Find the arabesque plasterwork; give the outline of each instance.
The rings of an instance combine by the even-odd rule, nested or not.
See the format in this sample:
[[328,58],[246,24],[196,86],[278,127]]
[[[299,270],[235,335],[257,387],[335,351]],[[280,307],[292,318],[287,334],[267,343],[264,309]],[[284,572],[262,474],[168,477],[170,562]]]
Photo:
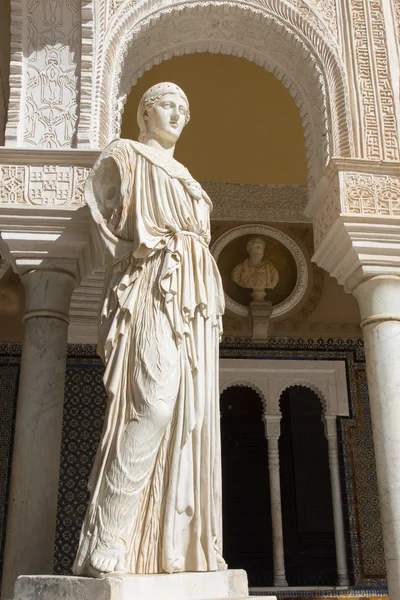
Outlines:
[[303,213],[307,203],[307,188],[303,186],[265,185],[258,185],[212,182],[201,182],[212,200],[213,204],[212,220],[221,220],[254,221],[265,220],[269,222],[311,222]]
[[36,0],[27,0],[23,16],[24,38],[23,52],[26,58],[25,69],[24,127],[23,142],[29,146],[39,146],[47,148],[73,147],[78,115],[78,102],[81,28],[80,13],[81,6],[79,0],[54,0],[50,2],[41,3]]
[[325,234],[333,223],[338,217],[340,213],[340,207],[339,184],[338,177],[333,177],[327,190],[325,196],[321,195],[321,199],[315,215],[313,219],[314,229],[314,242],[316,248]]
[[[91,136],[92,144],[104,144],[118,133],[125,99],[136,79],[154,64],[178,54],[206,51],[227,53],[247,58],[273,72],[289,89],[298,104],[303,120],[310,165],[310,187],[314,186],[330,154],[347,156],[353,152],[352,130],[344,67],[335,37],[310,4],[299,2],[288,4],[267,0],[256,5],[237,0],[225,5],[219,2],[181,4],[167,6],[152,2],[150,14],[147,4],[124,2],[109,23],[106,38],[98,41],[96,57],[96,73],[94,81],[91,132],[87,131],[87,116],[78,131],[78,139],[84,143]],[[85,90],[84,111],[86,116],[88,98]],[[88,77],[82,69],[81,78]],[[321,154],[321,140],[325,150]]]
[[351,214],[400,217],[400,178],[395,176],[385,175],[377,175],[362,173],[347,172],[342,175],[344,183],[343,212]]
[[361,124],[361,155],[369,159],[399,160],[399,136],[394,94],[389,68],[389,56],[383,11],[382,0],[350,0],[351,20],[351,42],[354,48],[355,60],[353,66],[358,87],[358,98],[362,105]]

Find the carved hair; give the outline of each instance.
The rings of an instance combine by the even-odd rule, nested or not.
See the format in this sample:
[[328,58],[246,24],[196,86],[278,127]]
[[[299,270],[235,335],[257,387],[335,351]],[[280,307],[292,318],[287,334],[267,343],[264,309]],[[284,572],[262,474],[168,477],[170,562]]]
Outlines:
[[253,237],[247,242],[246,249],[247,251],[250,255],[252,247],[255,243],[260,242],[263,246],[264,250],[265,248],[265,243],[261,238],[257,237]]
[[170,93],[175,93],[180,95],[182,99],[184,99],[187,105],[187,109],[185,121],[185,125],[189,122],[190,118],[189,103],[185,94],[181,88],[175,84],[167,82],[161,83],[153,86],[148,90],[145,93],[142,97],[138,107],[137,120],[140,130],[138,138],[139,142],[143,142],[147,131],[147,127],[145,118],[154,107],[158,101],[162,98],[163,95]]

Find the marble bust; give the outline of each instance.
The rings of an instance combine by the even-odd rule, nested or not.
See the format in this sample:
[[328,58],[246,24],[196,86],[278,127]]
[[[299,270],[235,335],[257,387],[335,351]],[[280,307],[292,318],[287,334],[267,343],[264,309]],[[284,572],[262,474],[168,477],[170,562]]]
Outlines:
[[109,398],[103,432],[89,484],[91,494],[73,570],[76,575],[101,576],[105,573],[170,573],[188,571],[215,571],[227,568],[221,553],[221,478],[219,416],[218,349],[224,309],[224,294],[217,266],[209,250],[211,201],[201,186],[173,156],[176,142],[190,118],[188,98],[179,87],[170,82],[151,87],[141,99],[138,110],[139,142],[116,139],[101,153],[86,184],[85,196],[91,212],[99,250],[103,252],[106,274],[99,328],[98,351],[105,364],[104,384]]
[[275,288],[279,280],[279,275],[275,266],[269,261],[264,258],[265,244],[261,238],[256,237],[252,237],[248,242],[246,247],[249,257],[233,268],[231,277],[233,281],[242,287],[253,289],[252,298],[255,301],[264,301],[266,295],[265,290]]

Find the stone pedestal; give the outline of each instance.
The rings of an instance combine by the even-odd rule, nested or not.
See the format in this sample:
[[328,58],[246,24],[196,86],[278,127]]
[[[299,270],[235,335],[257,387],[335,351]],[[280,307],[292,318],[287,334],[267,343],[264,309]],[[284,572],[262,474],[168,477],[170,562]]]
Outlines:
[[[249,597],[246,571],[240,570],[228,570],[219,572],[145,575],[106,576],[98,579],[82,577],[48,576],[22,576],[17,579],[15,587],[14,600],[78,600],[208,600],[237,599],[243,600]],[[264,596],[259,600],[276,600],[276,596]]]
[[266,341],[268,338],[268,334],[270,319],[273,310],[272,301],[251,301],[249,305],[249,318],[252,331],[252,336],[255,341]]

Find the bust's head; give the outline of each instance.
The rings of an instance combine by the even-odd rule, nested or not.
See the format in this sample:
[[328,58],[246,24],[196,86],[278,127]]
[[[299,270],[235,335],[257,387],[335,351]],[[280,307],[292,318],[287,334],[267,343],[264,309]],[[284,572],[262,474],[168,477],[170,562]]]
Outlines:
[[144,142],[151,137],[167,144],[175,144],[178,139],[184,127],[190,120],[189,104],[186,96],[182,90],[176,84],[165,82],[153,86],[145,92],[139,104],[137,116],[138,123],[140,130],[139,141]]
[[265,242],[261,238],[257,237],[251,237],[246,246],[246,249],[248,253],[250,258],[254,260],[262,260],[264,256]]

